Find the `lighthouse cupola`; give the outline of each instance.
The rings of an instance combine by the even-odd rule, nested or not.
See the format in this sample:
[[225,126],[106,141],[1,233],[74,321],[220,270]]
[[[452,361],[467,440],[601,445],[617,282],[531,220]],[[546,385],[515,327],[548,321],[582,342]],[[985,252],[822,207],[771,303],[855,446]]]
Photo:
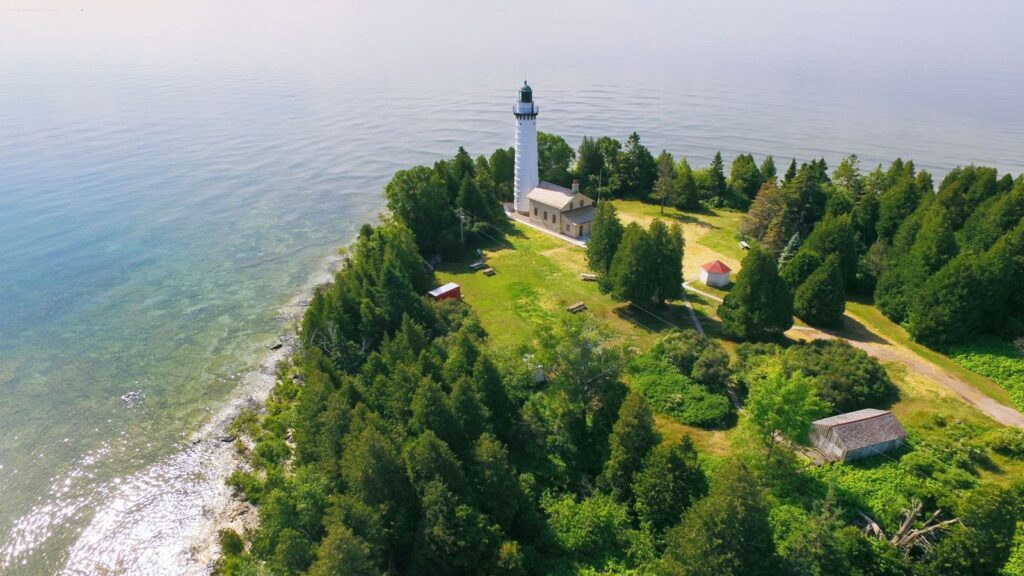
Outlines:
[[514,210],[525,215],[529,210],[527,195],[539,184],[536,119],[539,111],[533,100],[533,92],[531,87],[524,81],[513,109],[516,122],[515,143],[514,200]]

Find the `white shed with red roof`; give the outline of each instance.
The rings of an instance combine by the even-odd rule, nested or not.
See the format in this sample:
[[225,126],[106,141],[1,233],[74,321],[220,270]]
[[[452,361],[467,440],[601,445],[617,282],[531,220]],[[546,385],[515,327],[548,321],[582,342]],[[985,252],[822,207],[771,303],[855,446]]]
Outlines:
[[700,280],[707,286],[720,288],[729,285],[731,281],[730,277],[731,269],[719,260],[714,260],[703,265],[700,276]]

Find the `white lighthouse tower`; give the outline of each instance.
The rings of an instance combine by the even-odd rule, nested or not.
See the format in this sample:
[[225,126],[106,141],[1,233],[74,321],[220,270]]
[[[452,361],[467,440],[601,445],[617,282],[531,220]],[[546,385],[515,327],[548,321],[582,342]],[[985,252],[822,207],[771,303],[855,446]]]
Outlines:
[[516,121],[515,153],[514,192],[514,209],[518,212],[524,214],[529,212],[527,196],[539,183],[536,120],[538,113],[538,107],[534,104],[531,87],[524,80],[524,85],[519,91],[519,96],[513,110]]

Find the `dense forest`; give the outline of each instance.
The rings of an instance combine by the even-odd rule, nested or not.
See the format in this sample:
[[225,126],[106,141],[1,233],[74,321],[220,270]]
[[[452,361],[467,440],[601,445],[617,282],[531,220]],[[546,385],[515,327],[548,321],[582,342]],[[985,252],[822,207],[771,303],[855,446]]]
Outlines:
[[[904,322],[924,341],[954,341],[976,332],[1013,330],[1021,309],[1021,215],[1023,184],[978,167],[953,171],[933,193],[930,176],[901,161],[862,177],[855,156],[843,161],[830,178],[824,160],[791,166],[780,179],[770,156],[758,166],[750,155],[737,157],[727,178],[720,155],[706,168],[696,170],[664,153],[654,157],[633,133],[623,147],[611,138],[584,139],[577,152],[556,136],[540,134],[541,178],[566,185],[575,176],[594,197],[631,198],[693,210],[720,207],[749,209],[742,231],[755,244],[720,310],[724,333],[740,343],[732,355],[719,342],[686,329],[666,331],[647,351],[624,347],[585,314],[545,325],[514,350],[492,346],[474,311],[462,301],[431,302],[421,295],[435,284],[430,261],[456,259],[509,233],[499,202],[511,195],[512,151],[472,159],[462,148],[452,160],[398,172],[385,191],[390,214],[379,226],[364,225],[333,282],[317,290],[301,325],[300,348],[281,368],[265,414],[247,413],[233,424],[246,465],[229,480],[236,492],[258,507],[259,527],[247,534],[221,531],[221,574],[401,575],[572,574],[755,575],[1021,575],[1024,557],[1010,555],[1024,504],[1024,484],[1004,486],[980,479],[994,454],[1024,459],[1024,435],[1010,428],[979,436],[963,423],[936,422],[947,441],[912,440],[883,483],[885,505],[878,506],[837,485],[831,467],[805,468],[796,452],[817,417],[866,407],[885,408],[898,394],[883,365],[841,340],[797,344],[777,338],[798,317],[815,325],[836,322],[847,293],[876,294],[885,313]],[[680,297],[682,234],[658,220],[647,228],[619,223],[612,203],[600,203],[586,258],[615,299],[652,307]],[[657,432],[656,413],[701,429],[739,428],[728,457],[704,454],[687,438],[669,442]],[[1005,287],[977,302],[994,317],[969,312],[956,327],[942,322],[968,304],[944,304],[999,280]],[[866,532],[864,511],[873,511],[878,533]],[[743,404],[740,420],[729,391]]]

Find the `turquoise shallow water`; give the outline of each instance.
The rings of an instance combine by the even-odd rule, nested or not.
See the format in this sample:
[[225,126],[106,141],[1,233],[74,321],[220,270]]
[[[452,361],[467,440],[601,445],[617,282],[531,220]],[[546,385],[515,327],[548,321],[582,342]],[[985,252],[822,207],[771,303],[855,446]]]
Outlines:
[[[856,151],[867,166],[903,155],[940,174],[958,164],[978,161],[1018,173],[1024,169],[1024,83],[1017,68],[1023,51],[1003,22],[1014,22],[1012,5],[996,2],[976,33],[942,34],[965,14],[927,14],[911,2],[890,19],[923,22],[921,31],[877,23],[876,7],[811,9],[812,3],[793,3],[790,11],[741,14],[665,3],[624,11],[618,3],[587,3],[556,10],[540,3],[516,11],[456,1],[425,5],[356,2],[298,10],[280,2],[254,8],[229,2],[215,8],[191,2],[128,8],[117,2],[57,3],[54,11],[0,10],[0,249],[0,573],[49,574],[202,573],[188,547],[221,496],[223,449],[188,441],[205,422],[242,393],[270,343],[282,334],[281,307],[303,291],[330,256],[383,208],[382,188],[395,169],[451,155],[460,144],[477,154],[512,144],[511,103],[523,73],[529,73],[541,111],[539,129],[564,134],[574,146],[583,134],[625,136],[636,129],[654,151],[666,148],[703,166],[719,148],[728,159],[740,152],[774,153],[781,166],[791,157],[837,159]],[[140,390],[145,400],[130,406],[120,396]],[[845,18],[858,33],[838,34]],[[517,31],[529,23],[529,42]]]

